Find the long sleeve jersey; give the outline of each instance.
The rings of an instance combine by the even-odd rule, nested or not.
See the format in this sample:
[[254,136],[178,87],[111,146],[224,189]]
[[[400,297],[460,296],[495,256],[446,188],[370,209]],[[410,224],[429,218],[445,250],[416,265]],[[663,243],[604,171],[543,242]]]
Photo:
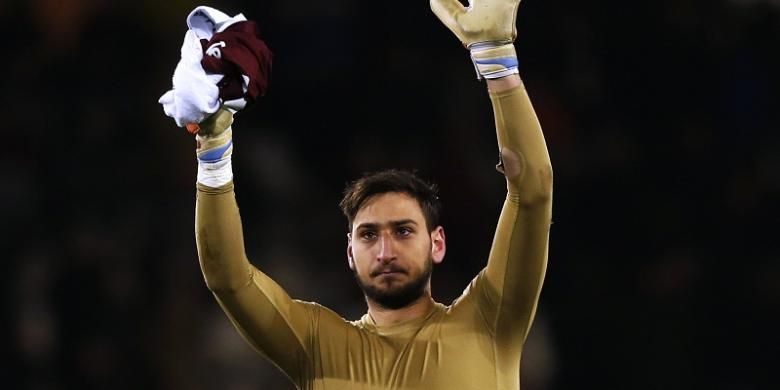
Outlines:
[[524,87],[489,94],[494,110],[501,161],[498,168],[507,178],[507,194],[498,222],[487,265],[470,283],[459,298],[448,306],[437,303],[426,315],[392,326],[377,326],[367,314],[357,321],[348,321],[319,304],[292,299],[279,285],[249,262],[245,253],[241,223],[232,183],[217,189],[198,184],[196,212],[196,235],[201,267],[207,284],[231,321],[249,344],[284,372],[299,389],[475,389],[519,389],[519,370],[523,344],[533,320],[546,269],[552,198],[552,171],[542,132]]

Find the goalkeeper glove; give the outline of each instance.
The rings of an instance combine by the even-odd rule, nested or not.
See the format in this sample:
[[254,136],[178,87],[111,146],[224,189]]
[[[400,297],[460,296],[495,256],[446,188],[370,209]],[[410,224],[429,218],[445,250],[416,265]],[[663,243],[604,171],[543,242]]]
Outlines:
[[195,137],[197,142],[196,151],[198,162],[198,169],[197,182],[215,188],[229,183],[233,178],[231,159],[233,147],[231,126],[233,121],[233,115],[230,110],[223,107],[214,114],[199,124],[199,128]]
[[469,0],[469,7],[465,7],[457,0],[429,0],[432,10],[442,23],[458,37],[464,46],[470,50],[471,58],[476,70],[478,79],[494,79],[518,73],[518,62],[513,42],[517,36],[516,25],[516,12],[521,0]]

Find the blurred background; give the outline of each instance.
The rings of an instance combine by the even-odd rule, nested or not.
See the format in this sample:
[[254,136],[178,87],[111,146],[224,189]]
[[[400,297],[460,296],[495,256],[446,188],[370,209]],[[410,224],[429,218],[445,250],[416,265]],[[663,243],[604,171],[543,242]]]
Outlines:
[[[319,302],[355,320],[366,308],[345,261],[346,223],[337,207],[344,185],[367,171],[393,167],[415,170],[440,186],[449,248],[446,261],[433,272],[435,298],[449,304],[484,265],[505,191],[503,178],[494,169],[497,153],[492,114],[484,83],[477,81],[467,52],[430,11],[428,2],[304,1],[2,0],[0,12],[4,34],[0,114],[5,121],[0,202],[2,261],[2,387],[8,389],[293,389],[282,374],[243,343],[203,283],[193,238],[195,165],[193,139],[164,115],[157,100],[170,86],[189,12],[198,4],[257,20],[275,57],[269,92],[258,104],[236,115],[234,167],[249,257],[297,298]],[[523,390],[591,389],[778,389],[780,286],[779,204],[780,170],[779,97],[780,0],[665,0],[644,2],[524,0],[519,9],[517,46],[520,70],[544,128],[555,172],[555,202],[548,271],[537,318],[525,351],[522,375]]]

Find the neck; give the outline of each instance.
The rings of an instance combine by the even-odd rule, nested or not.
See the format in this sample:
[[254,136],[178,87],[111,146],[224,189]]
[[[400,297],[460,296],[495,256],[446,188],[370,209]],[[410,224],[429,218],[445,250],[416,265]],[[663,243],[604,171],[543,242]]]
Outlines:
[[371,317],[377,326],[384,326],[393,325],[418,318],[429,312],[434,303],[429,291],[425,291],[427,292],[413,302],[406,306],[398,309],[389,309],[380,305],[372,300],[367,298],[368,312]]

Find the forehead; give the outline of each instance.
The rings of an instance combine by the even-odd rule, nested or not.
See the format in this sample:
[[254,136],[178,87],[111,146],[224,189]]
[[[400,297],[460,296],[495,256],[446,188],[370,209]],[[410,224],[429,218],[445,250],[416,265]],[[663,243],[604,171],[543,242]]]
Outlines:
[[424,216],[421,208],[417,200],[408,194],[396,192],[390,192],[373,196],[367,199],[358,211],[353,222],[353,226],[358,226],[362,223],[382,223],[406,219],[410,219],[420,223],[424,223]]

